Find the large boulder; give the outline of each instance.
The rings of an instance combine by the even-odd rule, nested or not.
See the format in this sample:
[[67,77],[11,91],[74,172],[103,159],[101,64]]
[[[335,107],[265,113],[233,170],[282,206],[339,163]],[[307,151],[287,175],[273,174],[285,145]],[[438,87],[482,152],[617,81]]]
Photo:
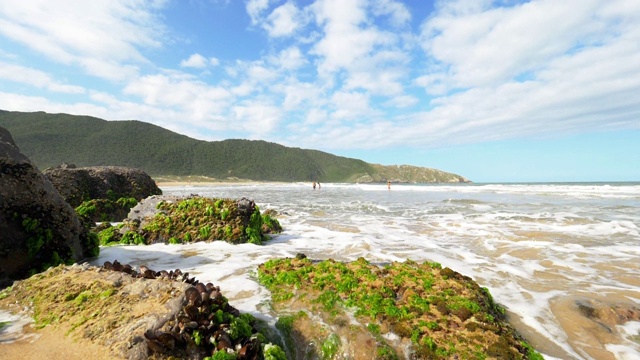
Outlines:
[[72,263],[88,257],[96,256],[99,250],[96,235],[91,235],[70,206],[47,179],[29,159],[21,153],[7,130],[0,127],[0,288],[9,285],[12,281],[61,263]]
[[108,166],[82,167],[78,168],[73,165],[64,164],[58,167],[46,169],[44,173],[53,185],[70,205],[74,208],[89,200],[96,199],[108,199],[114,201],[121,198],[134,198],[138,201],[152,195],[159,195],[163,193],[152,178],[142,170],[124,167]]

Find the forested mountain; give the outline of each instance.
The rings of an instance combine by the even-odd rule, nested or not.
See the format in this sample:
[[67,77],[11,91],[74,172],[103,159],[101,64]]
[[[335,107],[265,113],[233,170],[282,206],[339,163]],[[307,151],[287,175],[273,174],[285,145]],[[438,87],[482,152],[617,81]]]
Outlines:
[[108,121],[93,117],[62,114],[12,112],[0,110],[0,126],[10,131],[18,147],[41,169],[59,165],[64,162],[82,166],[112,165],[140,168],[152,175],[200,175],[220,179],[234,178],[270,181],[370,182],[385,181],[389,179],[400,182],[462,182],[467,180],[459,176],[433,169],[411,167],[412,176],[404,176],[401,167],[374,165],[360,160],[342,157],[319,151],[288,147],[264,141],[230,140],[207,142],[190,138],[151,124],[139,121]]

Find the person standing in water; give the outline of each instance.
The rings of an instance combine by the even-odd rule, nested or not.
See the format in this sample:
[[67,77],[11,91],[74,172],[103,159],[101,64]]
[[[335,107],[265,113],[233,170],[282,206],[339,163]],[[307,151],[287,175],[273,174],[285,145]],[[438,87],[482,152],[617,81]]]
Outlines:
[[316,188],[316,183],[314,180],[312,187],[313,186],[314,191]]
[[390,187],[391,183],[388,179],[387,184],[387,186],[390,191]]

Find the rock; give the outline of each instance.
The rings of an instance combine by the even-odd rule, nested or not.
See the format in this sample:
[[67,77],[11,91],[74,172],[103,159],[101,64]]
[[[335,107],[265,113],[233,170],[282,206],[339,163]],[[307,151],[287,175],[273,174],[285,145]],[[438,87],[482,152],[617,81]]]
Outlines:
[[381,267],[370,263],[363,258],[347,263],[336,262],[331,259],[319,262],[308,259],[302,254],[295,258],[273,259],[257,267],[258,280],[271,291],[271,308],[279,318],[276,325],[283,335],[289,359],[320,358],[381,359],[457,359],[487,358],[504,359],[541,359],[540,355],[523,339],[507,321],[503,308],[494,302],[487,289],[481,287],[471,279],[447,268],[442,269],[440,264],[425,262],[421,264],[408,260],[403,263],[394,262]]
[[621,325],[629,321],[640,321],[640,307],[632,304],[606,304],[597,300],[591,299],[582,299],[576,300],[576,304],[581,313],[591,320],[595,321],[611,330],[617,325]]
[[157,195],[153,195],[142,200],[131,209],[127,217],[127,221],[141,221],[145,219],[154,217],[159,211],[157,207],[161,201],[174,202],[179,201],[180,198],[173,196]]
[[133,198],[121,198],[115,201],[108,199],[94,199],[84,202],[75,209],[79,216],[83,217],[89,220],[93,223],[98,222],[120,222],[126,218],[131,208],[137,204],[137,201]]
[[238,200],[209,198],[192,195],[188,197],[152,196],[144,199],[131,209],[129,215],[117,232],[112,228],[104,228],[99,231],[100,245],[109,245],[114,243],[129,244],[149,244],[161,242],[168,243],[185,243],[222,240],[231,243],[246,243],[261,244],[269,238],[265,235],[282,232],[282,227],[277,220],[268,215],[261,215],[259,208],[254,201],[244,198]]
[[17,147],[9,131],[4,128],[0,127],[0,142],[8,143],[9,144],[17,148]]
[[79,168],[69,164],[64,164],[58,167],[46,169],[44,173],[54,186],[71,206],[75,208],[85,201],[93,199],[108,199],[115,201],[120,198],[134,198],[138,201],[152,195],[163,194],[153,179],[142,170],[124,167],[108,166],[84,167]]
[[[273,347],[267,340],[274,335],[267,325],[248,314],[242,314],[228,302],[218,287],[211,283],[203,284],[178,269],[155,271],[142,265],[136,267],[129,264],[121,264],[116,260],[97,267],[87,265],[59,266],[15,284],[12,288],[0,292],[0,309],[31,316],[38,314],[37,327],[55,327],[75,340],[87,340],[101,349],[101,353],[115,359],[202,359],[227,349],[216,348],[223,340],[238,353],[237,360],[244,360],[264,358],[262,345]],[[283,356],[274,359],[285,360]]]
[[75,212],[47,179],[29,159],[21,153],[7,130],[0,127],[0,288],[9,285],[13,280],[23,278],[30,274],[44,270],[50,266],[68,262],[76,262],[88,257],[96,256],[99,251],[95,235],[90,234]]

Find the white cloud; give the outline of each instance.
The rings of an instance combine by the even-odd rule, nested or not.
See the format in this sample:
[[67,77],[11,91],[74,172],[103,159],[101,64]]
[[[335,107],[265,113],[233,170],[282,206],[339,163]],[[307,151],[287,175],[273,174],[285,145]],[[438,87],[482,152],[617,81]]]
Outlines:
[[304,110],[300,107],[308,108],[309,106],[318,107],[327,103],[324,100],[324,92],[313,83],[307,82],[301,82],[294,78],[290,78],[285,83],[279,84],[273,87],[273,90],[281,93],[285,96],[282,102],[282,106],[285,111],[291,111]]
[[640,92],[640,7],[634,1],[567,1],[563,2],[539,0],[502,8],[489,8],[487,3],[447,2],[439,12],[424,24],[422,34],[426,51],[436,62],[426,74],[417,78],[415,84],[422,86],[430,93],[439,96],[430,101],[434,110],[413,116],[414,123],[396,131],[397,137],[417,146],[490,141],[524,137],[537,137],[580,132],[640,128],[635,116],[640,110],[635,100]]
[[195,53],[188,58],[180,62],[180,66],[182,67],[201,68],[205,68],[209,66],[218,66],[220,63],[218,59],[214,57],[206,58],[199,53]]
[[283,50],[276,56],[270,58],[270,62],[274,64],[277,67],[287,70],[294,70],[306,64],[307,60],[299,48],[295,46],[292,46]]
[[187,74],[175,72],[167,72],[169,73],[143,76],[128,84],[123,91],[126,95],[141,97],[145,105],[161,109],[171,109],[180,114],[179,119],[201,126],[219,129],[226,126],[219,123],[221,114],[230,106],[233,96],[229,91],[222,87],[211,86]]
[[376,45],[388,44],[393,41],[393,36],[389,33],[382,33],[371,27],[360,28],[365,25],[367,18],[365,3],[354,0],[339,1],[335,0],[318,0],[312,7],[317,24],[323,26],[324,37],[315,44],[312,53],[322,58],[318,71],[322,74],[329,74],[342,69],[349,69],[359,60],[369,56]]
[[80,86],[70,85],[58,82],[51,78],[47,73],[34,69],[22,66],[5,63],[0,61],[0,79],[26,84],[39,88],[43,88],[53,92],[72,94],[80,94],[85,93],[85,89]]
[[255,136],[267,134],[276,129],[281,120],[282,112],[279,107],[259,100],[254,101],[249,101],[237,106],[232,107],[231,112],[234,118],[233,124],[234,129],[249,132]]
[[403,50],[381,50],[367,58],[358,61],[358,66],[354,66],[346,76],[344,83],[344,89],[364,89],[373,95],[396,96],[404,92],[404,83],[407,79],[409,75],[409,70],[410,58]]
[[65,104],[52,101],[47,98],[38,96],[29,96],[4,92],[0,92],[0,100],[3,110],[29,112],[44,111],[52,113],[88,114],[104,118],[108,118],[108,111],[103,107],[88,103],[83,103]]
[[414,96],[406,95],[400,95],[392,98],[384,103],[384,106],[390,107],[401,108],[407,108],[418,104],[420,100]]
[[262,60],[252,61],[238,61],[232,66],[227,66],[225,69],[228,75],[232,78],[233,82],[231,86],[231,92],[236,95],[241,96],[248,96],[254,93],[260,93],[267,87],[271,87],[278,77],[278,71],[269,64]]
[[277,75],[275,71],[259,63],[255,63],[249,66],[247,70],[247,74],[249,78],[257,83],[265,83],[275,79]]
[[306,114],[304,123],[307,125],[313,125],[325,123],[329,118],[329,117],[326,111],[316,108],[312,108]]
[[389,0],[367,2],[352,0],[347,1],[323,0],[315,3],[311,8],[317,23],[323,29],[323,37],[312,47],[311,54],[319,56],[317,68],[320,78],[324,80],[324,87],[341,86],[343,91],[364,90],[368,95],[398,96],[404,92],[404,82],[409,78],[411,59],[405,42],[412,39],[403,32],[394,32],[381,29],[374,20],[375,16],[385,16],[398,25],[406,22],[411,18],[405,5]]
[[183,60],[180,62],[180,66],[183,67],[202,68],[206,67],[208,62],[206,58],[203,56],[197,53],[191,55],[188,59]]
[[374,112],[370,105],[368,94],[361,92],[345,92],[341,91],[333,94],[331,98],[331,106],[335,109],[331,115],[331,119],[354,121],[363,121]]
[[[139,48],[156,48],[162,45],[158,39],[164,32],[163,28],[156,18],[156,12],[164,6],[165,1],[145,1],[105,0],[85,1],[63,0],[53,2],[45,0],[32,0],[34,1],[0,2],[0,34],[37,52],[56,62],[68,65],[78,65],[88,74],[112,80],[122,80],[137,71],[136,64],[147,63],[147,59],[140,53]],[[110,70],[104,72],[103,67]]]
[[392,0],[373,0],[373,13],[377,16],[386,15],[390,16],[391,24],[398,27],[404,25],[411,20],[411,14],[404,4],[400,2]]
[[[424,84],[432,84],[427,79],[438,79],[437,83],[447,89],[494,85],[527,72],[539,70],[549,60],[579,46],[588,46],[590,41],[597,41],[598,34],[604,34],[605,25],[597,15],[600,2],[577,0],[558,1],[550,0],[540,0],[525,3],[514,6],[485,9],[478,6],[459,8],[455,7],[447,8],[447,11],[431,18],[423,25],[422,32],[423,46],[428,55],[445,66],[446,72],[439,68],[437,75],[429,74],[424,78]],[[459,6],[467,2],[457,2]]]
[[263,26],[267,31],[271,37],[281,37],[293,35],[300,25],[301,18],[301,14],[298,8],[292,2],[288,2],[273,10],[273,12],[268,16],[264,25]]
[[248,0],[246,4],[246,10],[251,18],[253,25],[257,24],[260,20],[262,16],[263,12],[267,10],[269,5],[269,0]]
[[[171,69],[157,70],[163,62],[152,63],[144,50],[162,46],[166,29],[157,15],[164,2],[135,1],[51,2],[35,0],[9,3],[0,1],[0,37],[43,55],[61,75],[47,74],[37,62],[13,49],[0,51],[6,63],[0,62],[0,78],[4,80],[0,106],[9,110],[63,112],[92,115],[110,119],[141,119],[200,138],[203,129],[215,129],[217,137],[230,130],[235,136],[264,138],[300,146],[326,149],[379,147],[396,145],[426,147],[575,132],[639,128],[640,55],[640,2],[633,0],[440,1],[415,35],[407,5],[395,0],[319,0],[304,8],[301,1],[248,0],[244,5],[253,26],[267,42],[244,57],[224,62],[224,72],[209,77],[186,68],[203,69],[221,64],[218,59],[201,55],[211,53],[212,48],[198,48]],[[26,85],[53,93],[76,94],[55,100],[11,94],[6,89]],[[121,89],[107,93],[115,84],[83,80],[81,72],[119,83]],[[73,105],[64,103],[70,99],[84,98]],[[73,75],[73,82],[65,80],[65,71]]]

